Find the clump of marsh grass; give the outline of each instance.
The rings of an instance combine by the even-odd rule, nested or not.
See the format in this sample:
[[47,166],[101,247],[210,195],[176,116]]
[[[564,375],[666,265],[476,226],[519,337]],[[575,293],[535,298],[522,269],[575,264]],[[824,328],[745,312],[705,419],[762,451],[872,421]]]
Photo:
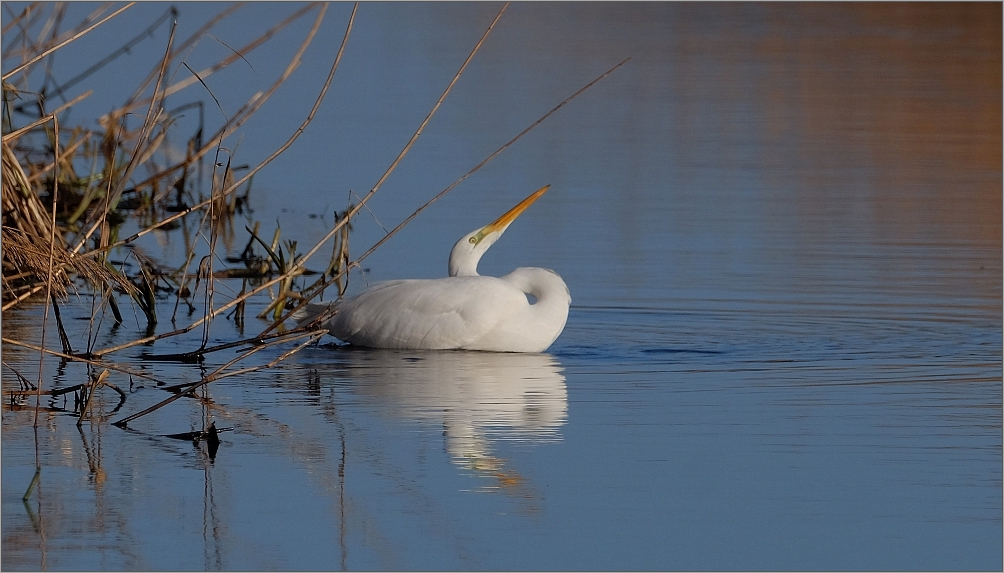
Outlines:
[[[5,45],[2,93],[3,311],[44,296],[41,344],[35,345],[5,331],[4,344],[40,352],[38,383],[12,391],[20,397],[30,392],[36,397],[36,425],[39,397],[64,395],[67,389],[43,389],[42,357],[46,355],[87,365],[89,383],[74,386],[84,400],[79,420],[93,419],[89,399],[99,387],[118,388],[109,380],[110,372],[143,375],[135,370],[107,360],[105,356],[148,340],[172,336],[207,325],[200,352],[207,351],[208,325],[214,316],[212,263],[218,236],[233,237],[233,219],[246,201],[252,176],[292,144],[308,121],[273,155],[259,165],[216,170],[224,142],[235,134],[288,79],[316,35],[328,7],[318,2],[302,6],[258,37],[210,67],[195,72],[183,58],[210,29],[241,7],[228,7],[188,38],[177,42],[173,24],[163,54],[131,96],[117,108],[103,115],[94,125],[59,126],[69,110],[93,93],[88,90],[53,110],[48,103],[87,79],[179,13],[173,7],[137,36],[129,39],[108,57],[61,85],[50,74],[49,59],[85,34],[100,33],[100,26],[133,6],[100,6],[76,25],[67,27],[67,4],[34,4],[13,16],[3,29]],[[184,97],[180,90],[207,90],[204,79],[261,46],[283,28],[313,12],[315,22],[285,70],[264,93],[255,94],[213,133],[206,133],[200,99],[171,108],[166,100]],[[72,292],[93,297],[91,325],[96,329],[106,307],[118,323],[123,321],[116,298],[121,296],[147,318],[147,335],[114,348],[94,349],[95,336],[88,335],[87,348],[73,351],[55,303]],[[210,269],[205,275],[182,268],[175,276],[130,243],[153,230],[175,228],[183,218],[202,215],[200,224],[188,244],[190,264],[200,236],[209,235],[210,258],[198,266]],[[181,296],[187,274],[203,281],[207,301],[204,319],[186,328],[155,337],[160,293],[172,290]],[[198,129],[186,140],[183,160],[168,144],[168,132],[183,112],[193,109],[200,111]],[[45,329],[50,305],[56,318],[62,353],[45,347]],[[208,198],[199,191],[204,163],[216,155]],[[124,222],[131,219],[140,230],[123,239],[119,236]],[[113,262],[108,255],[125,246],[126,261]],[[185,68],[190,72],[177,82],[172,79]],[[285,343],[284,336],[272,338],[272,344]]]
[[[173,226],[183,216],[208,208],[196,185],[207,158],[255,114],[297,66],[303,50],[312,41],[325,10],[315,3],[304,6],[220,62],[173,83],[168,80],[181,67],[188,68],[182,57],[217,24],[240,7],[230,6],[184,41],[174,43],[174,27],[163,56],[123,105],[98,118],[98,128],[79,125],[58,130],[56,120],[92,94],[89,90],[50,112],[47,103],[114,60],[178,12],[172,7],[152,25],[91,68],[61,85],[39,70],[61,50],[86,33],[100,33],[100,25],[129,8],[129,4],[109,14],[108,5],[97,9],[76,26],[60,34],[66,11],[66,4],[30,4],[5,27],[5,68],[14,68],[3,74],[3,222],[5,243],[8,228],[22,232],[20,237],[53,238],[56,249],[76,256],[62,258],[64,272],[53,277],[57,296],[63,296],[74,277],[108,283],[106,275],[94,275],[86,259],[102,261],[119,240],[120,225],[130,216],[141,226],[140,234]],[[266,42],[278,31],[313,11],[317,13],[316,23],[289,67],[265,94],[256,94],[214,133],[206,137],[201,101],[189,102],[172,109],[167,106],[167,98],[194,84],[198,89],[203,80]],[[19,267],[19,261],[8,257],[5,248],[3,296],[6,309],[21,303],[25,288],[38,293],[49,278],[39,266]],[[246,198],[237,193],[232,169],[228,169],[219,181],[213,181],[214,223],[226,226]],[[199,124],[186,143],[184,159],[179,160],[168,144],[168,130],[186,110],[199,108]],[[41,76],[43,87],[34,91],[30,83]],[[38,28],[45,32],[37,37],[30,33]]]
[[92,258],[82,257],[65,248],[55,248],[50,255],[46,235],[31,234],[12,226],[3,226],[2,231],[4,272],[3,281],[4,294],[11,299],[4,304],[3,310],[10,308],[36,292],[47,283],[51,283],[53,297],[64,298],[73,285],[72,274],[93,284],[103,284],[117,287],[131,295],[136,292],[135,285],[124,276],[108,266]]

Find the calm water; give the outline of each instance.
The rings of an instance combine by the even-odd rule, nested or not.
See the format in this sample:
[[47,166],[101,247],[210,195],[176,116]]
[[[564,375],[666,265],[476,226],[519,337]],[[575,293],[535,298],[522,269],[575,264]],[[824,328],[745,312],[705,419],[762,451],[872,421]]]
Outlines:
[[[355,225],[352,250],[359,254],[389,228],[568,95],[625,57],[633,59],[475,175],[368,259],[350,290],[387,278],[443,276],[452,243],[547,182],[553,190],[520,218],[480,265],[483,274],[501,274],[520,264],[553,268],[565,278],[574,297],[567,328],[543,355],[347,350],[322,343],[269,370],[211,384],[211,402],[179,401],[123,430],[95,421],[78,428],[60,400],[43,413],[36,438],[42,478],[27,504],[20,500],[36,468],[32,411],[4,406],[2,450],[2,564],[5,569],[819,569],[1000,570],[1002,566],[1001,5],[513,4],[422,138]],[[344,61],[318,117],[295,147],[256,177],[252,219],[308,246],[325,233],[331,211],[372,186],[430,108],[500,4],[363,4]],[[297,80],[265,118],[248,125],[242,149],[248,164],[268,155],[305,117],[343,32],[350,6],[334,4]],[[285,66],[281,56],[253,53],[220,103],[228,113]],[[258,3],[213,34],[234,47],[294,8]],[[169,383],[193,380],[232,357],[213,355],[204,367],[137,360],[133,349],[119,357]],[[207,419],[229,428],[214,462],[203,447],[162,435],[201,429]],[[3,315],[3,335],[37,342],[38,305]],[[150,255],[177,266],[184,244],[177,232],[155,236],[142,247]],[[115,421],[166,396],[151,383],[136,381]],[[77,384],[86,374],[80,365],[45,362],[46,387]],[[131,340],[143,326],[129,319],[120,329],[101,328],[99,347]],[[4,361],[32,378],[38,355],[4,346]],[[152,352],[177,352],[198,346],[199,334],[158,342]],[[190,30],[220,6],[182,5]],[[218,320],[211,337],[223,343],[243,336],[230,321]],[[84,297],[63,310],[73,318],[87,317],[90,302]],[[207,41],[189,57],[211,59],[219,46]],[[75,341],[86,337],[86,320],[69,320]],[[134,8],[151,22],[166,6]],[[97,410],[109,414],[118,400],[109,392]],[[262,364],[280,355],[276,348],[254,356]],[[241,230],[230,241],[237,252],[247,239]],[[249,318],[245,336],[266,326]],[[18,384],[5,366],[4,390]]]

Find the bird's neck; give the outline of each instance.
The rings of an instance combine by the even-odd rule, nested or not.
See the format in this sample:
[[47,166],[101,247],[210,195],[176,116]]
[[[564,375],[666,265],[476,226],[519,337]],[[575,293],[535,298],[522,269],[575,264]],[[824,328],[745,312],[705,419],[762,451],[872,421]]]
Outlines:
[[478,260],[469,258],[464,260],[457,260],[456,262],[452,256],[449,263],[449,277],[479,276],[477,269]]
[[571,298],[566,284],[555,272],[546,269],[522,267],[501,278],[535,299],[531,304],[521,307],[512,314],[518,331],[527,344],[541,351],[550,346],[562,331],[567,320]]
[[478,264],[484,253],[493,241],[493,237],[485,237],[484,242],[472,247],[469,241],[472,234],[469,234],[456,243],[454,247],[451,251],[448,264],[450,277],[479,276],[477,269]]
[[512,273],[502,278],[518,288],[523,292],[537,299],[537,305],[555,305],[567,309],[571,299],[567,285],[556,273],[548,269],[529,267],[516,268]]

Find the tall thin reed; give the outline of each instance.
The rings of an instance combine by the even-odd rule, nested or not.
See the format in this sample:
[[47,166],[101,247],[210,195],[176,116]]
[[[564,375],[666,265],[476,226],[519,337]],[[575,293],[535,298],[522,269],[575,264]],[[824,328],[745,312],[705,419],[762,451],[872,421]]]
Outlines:
[[[318,282],[307,289],[298,304],[264,330],[260,335],[264,335],[275,329],[297,311],[322,292],[328,285],[335,284],[354,267],[358,267],[360,262],[371,254],[433,203],[457,186],[468,177],[486,165],[493,159],[560,109],[631,59],[627,58],[608,70],[564,100],[495,151],[478,164],[420,207],[389,232],[358,258],[354,261],[345,265],[328,280],[322,276]],[[316,318],[322,319],[326,316],[322,315]]]
[[[46,284],[46,294],[45,307],[43,314],[40,346],[45,346],[46,330],[49,306],[52,300],[53,265],[56,242],[56,208],[58,193],[58,178],[54,178],[53,187],[53,204],[51,225],[49,235],[49,247],[48,268]],[[36,396],[33,420],[33,427],[37,429],[38,423],[38,415],[43,385],[43,375],[45,354],[40,352],[39,357],[38,382],[36,388]],[[54,131],[58,140],[59,129],[58,118],[53,117]],[[56,157],[55,164],[59,164],[58,145],[53,149]]]

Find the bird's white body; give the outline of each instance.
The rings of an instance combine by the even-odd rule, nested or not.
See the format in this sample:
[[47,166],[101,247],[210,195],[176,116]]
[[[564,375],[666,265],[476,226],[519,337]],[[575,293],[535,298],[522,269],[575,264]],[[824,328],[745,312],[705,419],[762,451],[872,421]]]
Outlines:
[[450,256],[450,278],[395,280],[377,284],[356,296],[330,304],[312,304],[295,317],[303,324],[323,314],[335,314],[324,321],[323,326],[336,338],[354,345],[380,348],[445,350],[454,349],[508,352],[543,352],[555,341],[565,326],[571,299],[568,288],[560,277],[549,269],[522,267],[500,278],[477,275],[477,264],[483,254],[501,235],[516,216],[547,190],[545,186],[494,223],[467,235],[456,244]]
[[[537,268],[521,268],[503,277],[471,276],[424,280],[416,279],[390,281],[378,284],[358,295],[336,304],[337,313],[324,324],[336,338],[355,345],[378,348],[421,349],[453,349],[522,352],[542,352],[550,346],[561,332],[567,319],[570,297],[563,281],[553,271]],[[537,297],[536,303],[531,305],[526,294]]]

